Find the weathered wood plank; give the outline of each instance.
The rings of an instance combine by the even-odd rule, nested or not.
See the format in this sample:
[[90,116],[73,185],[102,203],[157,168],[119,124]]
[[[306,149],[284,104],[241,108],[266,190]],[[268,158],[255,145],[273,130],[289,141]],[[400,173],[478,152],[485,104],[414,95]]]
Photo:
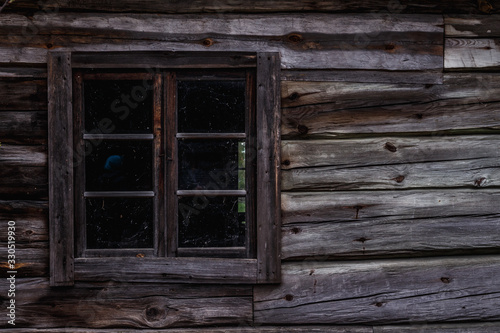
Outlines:
[[[72,288],[49,288],[48,279],[18,279],[16,283],[16,327],[32,327],[47,328],[51,327],[124,328],[151,328],[184,327],[219,325],[234,325],[250,323],[252,319],[252,291],[250,287],[232,286],[194,286],[157,284],[153,285],[135,284],[108,283],[77,284]],[[7,280],[3,278],[0,284],[5,291]],[[4,305],[7,297],[2,294],[1,298]],[[1,324],[5,328],[8,324],[4,320]]]
[[281,75],[282,80],[291,81],[305,81],[328,82],[347,82],[370,83],[399,83],[406,84],[410,83],[419,84],[442,84],[443,80],[443,75],[442,71],[415,71],[411,72],[401,71],[384,71],[362,70],[283,70]]
[[2,144],[0,147],[0,166],[13,166],[36,167],[47,167],[47,146],[41,145],[32,146],[20,145]]
[[6,241],[8,234],[8,228],[3,224],[9,221],[14,221],[16,230],[16,243],[27,243],[44,241],[48,241],[48,219],[46,209],[45,209],[39,213],[23,213],[25,214],[16,213],[0,212],[0,219],[2,222],[2,226],[0,230],[0,241]]
[[467,160],[500,157],[500,153],[497,148],[500,144],[500,135],[478,135],[456,136],[435,134],[427,137],[390,137],[332,140],[292,140],[282,141],[282,170],[329,166],[335,166],[346,168],[383,165],[402,164],[456,160],[460,158]]
[[473,257],[443,258],[365,262],[313,262],[287,263],[283,265],[283,273],[282,284],[278,286],[259,286],[255,288],[254,304],[255,322],[259,324],[361,324],[377,324],[419,322],[443,322],[485,320],[500,320],[500,281],[497,277],[500,269],[500,256],[477,256]]
[[395,191],[316,193],[282,193],[284,224],[282,234],[282,259],[327,258],[360,258],[372,256],[385,257],[448,254],[499,250],[500,246],[500,237],[496,231],[500,226],[500,209],[498,205],[500,194],[495,191],[458,191],[454,190],[438,191]]
[[[236,327],[224,327],[194,328],[170,329],[156,329],[154,330],[142,329],[140,333],[373,333],[373,328],[366,326],[326,326],[322,325],[306,326],[259,326],[255,327],[245,326],[242,322]],[[9,332],[18,333],[66,333],[68,329],[28,329],[10,329]],[[71,332],[78,333],[96,333],[96,331],[91,329],[86,329],[72,328]],[[116,333],[116,329],[99,329],[98,333]],[[119,333],[136,333],[138,330],[124,329],[120,329]],[[471,327],[489,327],[484,324],[481,326],[475,325]],[[486,331],[487,333],[494,332],[492,331]],[[442,331],[434,331],[439,333]],[[464,328],[468,326],[463,325]],[[493,327],[499,327],[498,325]],[[459,333],[465,333],[461,331]]]
[[47,144],[47,111],[24,111],[22,112],[0,112],[0,142],[4,143],[25,144]]
[[50,129],[48,139],[48,155],[49,211],[50,227],[49,231],[50,251],[50,278],[51,286],[73,286],[74,268],[74,200],[73,191],[74,187],[73,170],[73,136],[72,83],[71,60],[70,54],[66,52],[54,52],[49,54],[48,61],[48,125]]
[[499,157],[500,136],[491,136],[441,136],[413,138],[400,138],[390,137],[367,139],[323,140],[285,141],[282,146],[282,190],[288,191],[293,190],[307,191],[326,190],[406,189],[413,188],[439,188],[500,186]]
[[[49,253],[48,242],[36,242],[26,243],[16,242],[16,259],[15,265],[16,277],[20,278],[29,277],[48,277],[49,273]],[[0,258],[0,277],[3,278],[9,277],[10,266],[7,261],[7,256],[5,255]],[[5,237],[0,244],[0,248],[5,253],[7,253],[7,243]]]
[[283,112],[282,133],[285,138],[313,138],[339,136],[347,136],[360,133],[365,134],[399,133],[403,134],[439,131],[449,131],[500,128],[500,116],[498,112],[500,89],[500,74],[444,74],[444,85],[385,84],[336,82],[304,82],[284,81],[282,85],[282,100]]
[[496,38],[500,37],[500,26],[498,23],[500,20],[500,15],[479,16],[463,15],[444,16],[445,30],[445,36],[448,37],[471,38],[477,37]]
[[446,38],[445,43],[444,68],[447,70],[465,70],[463,69],[490,70],[495,69],[500,67],[500,39],[476,39],[454,38]]
[[500,192],[492,189],[483,189],[479,191],[469,190],[429,190],[421,191],[415,190],[401,191],[345,192],[322,192],[282,193],[283,224],[313,222],[317,223],[324,222],[367,221],[377,218],[385,220],[392,220],[437,217],[455,217],[468,216],[485,217],[489,215],[499,215],[498,201],[500,197]]
[[181,282],[196,283],[235,283],[250,284],[255,283],[257,274],[257,264],[255,259],[199,258],[189,258],[185,257],[175,258],[131,258],[121,257],[111,261],[105,258],[76,258],[75,263],[75,281],[113,281],[156,282]]
[[40,6],[29,0],[18,0],[6,7],[5,12],[44,11],[49,12],[57,10],[64,11],[135,12],[164,13],[224,13],[228,12],[247,13],[292,12],[326,12],[330,13],[335,12],[341,13],[350,12],[383,12],[421,14],[428,13],[456,13],[473,14],[494,13],[499,11],[500,5],[497,0],[490,0],[491,5],[483,7],[474,1],[460,0],[445,0],[441,1],[425,0],[406,2],[388,2],[384,0],[370,0],[356,1],[352,0],[340,1],[270,0],[257,0],[249,2],[241,1],[200,0],[185,2],[153,0],[148,0],[137,2],[130,0],[109,0],[104,2],[97,0],[84,1],[72,0],[62,0],[55,3],[47,2]]
[[0,68],[0,78],[47,78],[47,72],[46,68],[37,68],[17,67],[19,68],[13,67],[7,67],[3,68]]
[[[485,333],[497,333],[500,328],[500,322],[445,324],[429,324],[422,321],[407,325],[377,326],[356,326],[352,325],[344,326],[333,325],[285,326],[268,326],[246,327],[241,325],[237,327],[227,327],[219,328],[215,327],[205,328],[161,329],[150,330],[146,329],[141,330],[141,333],[252,333],[256,332],[269,333],[400,333],[474,333],[478,332]],[[18,333],[66,333],[68,329],[31,329],[25,328],[23,329],[10,329],[9,332]],[[91,329],[72,328],[71,332],[78,333],[96,333],[96,331]],[[99,333],[115,333],[117,329],[99,329]],[[138,330],[128,329],[120,329],[120,333],[134,333]]]
[[[35,80],[12,78],[2,78],[0,81],[0,111],[5,110],[9,111],[20,110],[31,110],[35,111],[47,109],[47,84],[45,80]],[[0,49],[0,57],[2,53]]]
[[0,163],[1,170],[0,185],[0,197],[11,200],[16,198],[45,199],[48,197],[48,184],[47,167],[36,167],[4,166]]
[[[87,14],[67,14],[51,15],[37,14],[31,21],[19,16],[9,16],[4,19],[3,34],[8,36],[7,44],[0,49],[0,61],[37,63],[43,55],[34,53],[29,60],[16,48],[11,50],[12,55],[8,54],[8,47],[17,44],[32,53],[32,46],[51,48],[66,47],[71,50],[90,51],[130,51],[134,50],[183,51],[200,51],[204,50],[219,51],[281,52],[283,68],[313,68],[411,70],[442,70],[443,38],[442,16],[424,16],[375,14],[361,15],[343,15],[317,14],[309,16],[280,14],[251,16],[235,15],[174,16]],[[32,27],[37,32],[28,36],[19,35],[20,28]],[[92,36],[87,35],[93,30]]]

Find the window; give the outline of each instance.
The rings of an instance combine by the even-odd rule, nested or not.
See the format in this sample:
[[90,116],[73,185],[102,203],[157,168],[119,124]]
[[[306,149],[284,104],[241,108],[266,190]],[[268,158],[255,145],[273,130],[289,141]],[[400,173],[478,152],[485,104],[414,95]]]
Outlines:
[[280,281],[279,233],[280,223],[279,179],[279,58],[278,54],[129,52],[103,53],[52,52],[49,57],[49,205],[51,260],[51,286],[71,285],[77,280],[160,281],[234,283],[271,283]]

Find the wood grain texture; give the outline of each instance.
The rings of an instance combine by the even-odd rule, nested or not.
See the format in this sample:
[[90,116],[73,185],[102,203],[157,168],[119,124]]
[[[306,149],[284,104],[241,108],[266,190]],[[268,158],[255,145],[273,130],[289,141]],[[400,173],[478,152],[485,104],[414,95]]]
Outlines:
[[498,161],[500,156],[498,148],[500,144],[500,136],[492,135],[488,136],[443,136],[400,138],[392,137],[334,140],[325,140],[283,141],[282,149],[282,191],[318,191],[389,189],[479,187],[500,186],[500,177]]
[[461,190],[427,190],[423,191],[393,191],[314,193],[282,193],[283,210],[282,251],[283,259],[292,260],[311,258],[320,258],[327,259],[338,258],[347,259],[372,257],[433,256],[441,254],[472,253],[483,251],[498,251],[500,247],[500,238],[495,230],[500,227],[498,202],[500,194],[494,190],[469,191]]
[[[186,327],[216,325],[235,325],[249,323],[252,318],[252,300],[250,287],[232,286],[195,286],[159,284],[151,285],[140,284],[106,283],[77,284],[72,288],[50,288],[48,279],[38,278],[34,279],[16,279],[16,327],[57,328],[83,327],[92,328],[151,328]],[[7,280],[3,278],[0,284],[5,291]],[[2,303],[6,304],[7,296],[1,295]],[[1,324],[5,328],[8,324],[4,320]]]
[[500,67],[500,39],[487,38],[483,39],[448,38],[447,38],[446,37],[445,45],[444,68],[447,70],[463,70],[467,69],[472,70],[492,70]]
[[0,148],[0,165],[5,166],[33,167],[47,167],[47,146],[43,145],[21,145],[3,144]]
[[[7,111],[24,110],[38,111],[47,109],[47,84],[46,80],[35,80],[16,78],[0,78],[0,111],[6,110]],[[0,57],[2,52],[0,50]]]
[[230,1],[210,0],[199,0],[186,2],[151,0],[145,0],[137,3],[131,0],[108,0],[104,2],[97,0],[86,1],[72,0],[61,0],[54,3],[48,2],[40,5],[27,0],[18,0],[6,7],[5,12],[33,12],[42,11],[51,12],[56,10],[61,11],[85,11],[127,12],[172,13],[223,13],[227,12],[246,13],[291,12],[336,12],[340,13],[351,12],[381,12],[418,14],[431,13],[447,13],[484,14],[486,9],[488,13],[495,13],[499,11],[500,5],[497,0],[490,0],[488,9],[478,6],[478,2],[463,0],[449,0],[441,1],[423,0],[403,2],[388,2],[383,0],[343,1],[338,0],[332,1],[321,0],[317,1],[293,0],[259,0],[248,2],[237,0]]
[[73,265],[74,249],[74,217],[73,150],[72,83],[71,58],[68,52],[54,52],[49,54],[48,65],[48,125],[50,129],[48,139],[48,166],[49,194],[50,276],[51,286],[73,286],[74,269]]
[[[16,278],[35,277],[49,277],[49,246],[48,242],[44,241],[43,242],[17,243],[16,241],[16,256],[15,271],[17,271]],[[2,280],[10,276],[8,272],[10,268],[7,262],[7,256],[2,256],[0,263],[0,276]],[[0,249],[7,249],[7,242],[0,242]]]
[[0,197],[3,198],[12,200],[17,198],[28,199],[48,199],[48,172],[46,167],[22,167],[16,166],[12,167],[8,166],[2,166],[0,173]]
[[500,19],[499,15],[477,16],[469,15],[452,15],[444,17],[445,29],[445,37],[474,38],[478,37],[485,38],[496,38],[500,37],[500,27],[498,23]]
[[284,81],[282,85],[282,102],[283,110],[282,133],[284,138],[314,138],[351,136],[355,134],[365,134],[378,135],[386,133],[414,134],[439,131],[455,131],[477,129],[498,129],[500,125],[500,117],[497,111],[500,91],[500,74],[460,74],[445,74],[443,85],[392,84],[337,82],[308,82]]
[[[56,15],[38,14],[31,20],[15,15],[2,17],[4,24],[0,29],[0,35],[9,36],[0,48],[0,58],[2,62],[29,63],[43,62],[43,52],[35,52],[41,46],[40,50],[64,47],[70,50],[87,51],[132,51],[136,50],[177,51],[205,51],[281,52],[282,68],[351,69],[418,70],[442,70],[443,51],[443,17],[434,15],[426,16],[375,14],[352,14],[346,15],[316,14],[307,16],[295,14],[287,15],[278,14],[245,16],[232,14],[224,15],[177,16],[169,15],[164,16],[131,14],[123,15],[101,14],[60,14]],[[20,34],[19,29],[29,29],[37,31],[27,36]],[[18,44],[21,48],[8,48]],[[87,33],[93,31],[92,36]]]
[[5,111],[0,113],[0,141],[3,144],[7,143],[22,144],[46,144],[48,135],[47,128],[47,111],[20,111],[9,112]]
[[312,262],[288,263],[283,265],[283,273],[282,284],[278,286],[262,286],[256,287],[254,296],[255,322],[259,324],[346,324],[376,324],[420,322],[446,322],[480,320],[487,318],[492,321],[500,319],[500,283],[497,277],[499,272],[500,256],[478,256],[474,257],[443,258],[365,262]]

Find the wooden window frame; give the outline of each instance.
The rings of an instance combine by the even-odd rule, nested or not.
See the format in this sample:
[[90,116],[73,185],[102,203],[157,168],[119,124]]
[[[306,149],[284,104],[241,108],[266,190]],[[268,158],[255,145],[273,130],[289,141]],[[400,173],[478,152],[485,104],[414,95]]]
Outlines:
[[[48,53],[48,117],[49,135],[48,139],[49,189],[50,286],[72,286],[77,281],[170,282],[208,283],[242,283],[246,284],[279,283],[281,279],[280,233],[281,225],[280,184],[280,64],[279,53],[182,52],[83,52],[56,51]],[[73,70],[86,68],[115,69],[167,68],[172,69],[209,69],[254,68],[256,72],[255,95],[257,161],[256,174],[255,244],[255,258],[158,257],[107,257],[75,258],[75,217],[78,210],[75,204],[75,173],[73,167],[74,152],[73,148],[74,136],[73,123],[76,118],[73,109]]]

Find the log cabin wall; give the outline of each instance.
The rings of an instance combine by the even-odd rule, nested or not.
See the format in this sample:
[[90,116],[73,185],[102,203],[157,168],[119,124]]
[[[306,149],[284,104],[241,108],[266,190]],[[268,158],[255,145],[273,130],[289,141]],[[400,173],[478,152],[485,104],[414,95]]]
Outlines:
[[[0,12],[0,181],[1,307],[7,308],[7,221],[16,220],[17,234],[16,327],[17,332],[112,332],[139,329],[152,332],[264,332],[498,332],[500,328],[500,149],[500,4],[493,1],[415,1],[410,3],[379,1],[198,1],[188,4],[178,1],[86,1],[66,0],[55,3],[18,0]],[[49,288],[47,152],[47,50],[55,50],[279,51],[282,58],[282,284],[262,286],[124,283],[111,282],[78,283],[72,288]],[[0,326],[12,329],[4,318]]]

